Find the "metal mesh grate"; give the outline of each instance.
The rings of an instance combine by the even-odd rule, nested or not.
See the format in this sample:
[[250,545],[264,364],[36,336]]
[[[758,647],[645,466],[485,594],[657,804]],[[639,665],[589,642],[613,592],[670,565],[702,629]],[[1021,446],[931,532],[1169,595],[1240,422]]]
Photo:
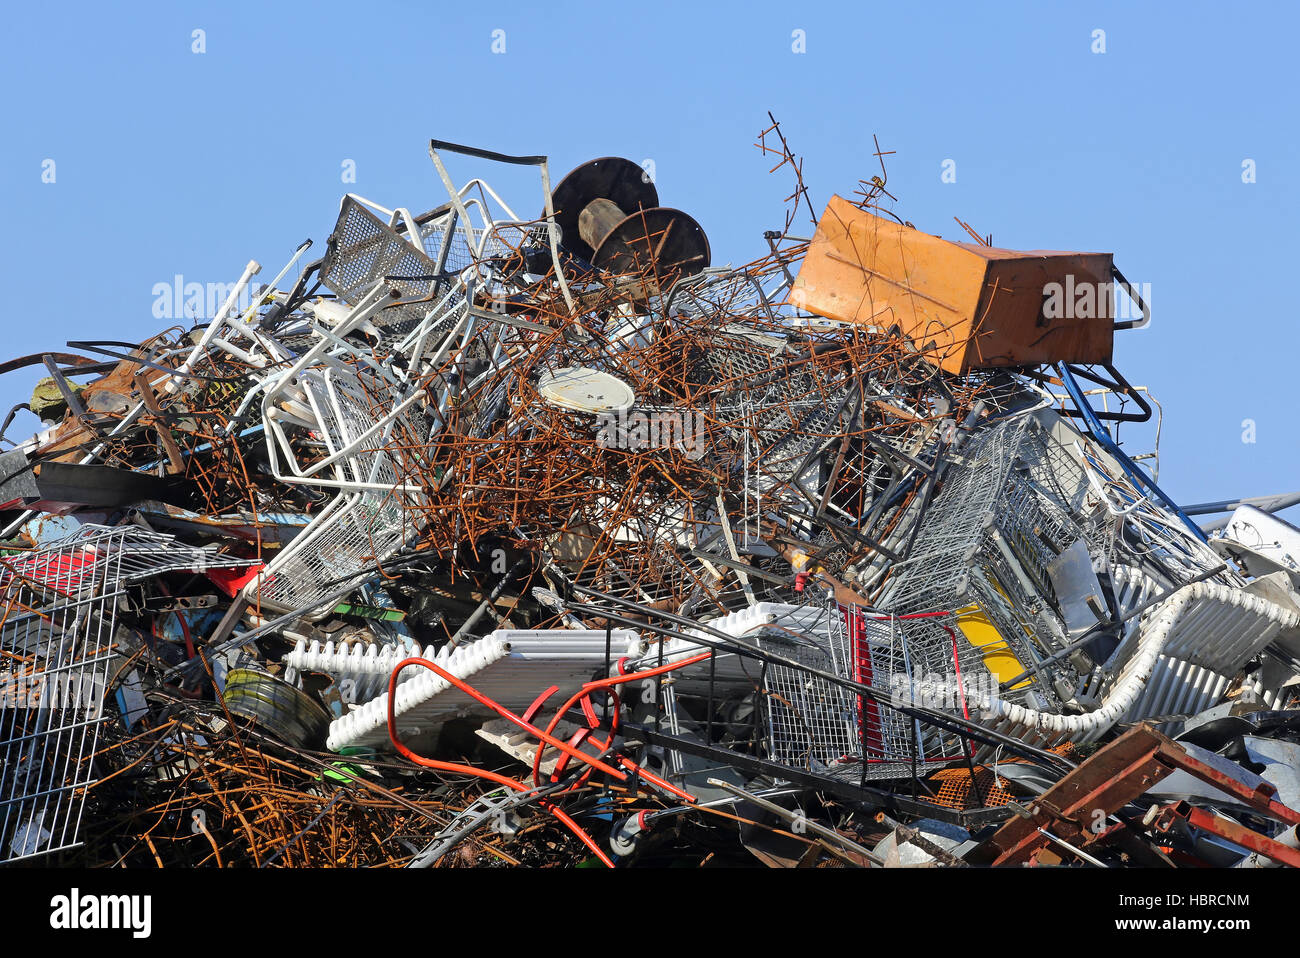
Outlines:
[[[406,277],[433,276],[439,272],[435,259],[418,249],[350,195],[344,199],[320,274],[321,282],[343,300],[354,304],[381,279],[387,276]],[[423,302],[385,309],[378,314],[375,325],[394,335],[404,335],[421,322],[432,309],[434,304]],[[392,283],[403,299],[433,297],[438,280],[397,280]],[[427,245],[442,234],[435,227],[427,226],[428,234],[421,238]],[[463,268],[447,263],[446,270]]]
[[942,491],[928,510],[912,555],[895,569],[894,578],[880,603],[901,613],[953,607],[954,600],[963,598],[968,586],[970,566],[987,526],[992,522],[1012,464],[1025,434],[1027,419],[1020,417],[999,423],[974,437],[966,448],[961,461],[950,468]]
[[95,780],[92,764],[110,681],[110,664],[116,656],[115,634],[118,599],[126,582],[166,572],[236,566],[248,563],[177,543],[172,538],[131,527],[113,528],[85,525],[73,535],[34,552],[0,560],[0,589],[4,610],[0,636],[0,861],[23,859],[75,846],[87,787]]
[[[375,435],[344,460],[338,472],[350,482],[379,485],[385,489],[364,488],[340,495],[268,568],[269,579],[261,585],[257,593],[263,603],[285,610],[314,606],[347,577],[394,554],[414,532],[408,506],[419,498],[416,493],[393,491],[408,471],[394,460],[395,448],[409,444],[414,431],[407,416],[398,416],[386,431]],[[321,417],[322,433],[332,453],[359,439],[386,412],[373,401],[357,376],[329,369],[322,375],[304,374],[301,380],[305,388],[311,391]]]
[[947,808],[964,809],[1002,806],[1013,800],[1013,794],[1001,784],[1006,780],[998,777],[987,766],[976,766],[974,776],[967,767],[941,770],[933,774],[931,782],[940,786],[934,802]]
[[263,603],[285,611],[313,607],[348,577],[394,554],[412,533],[408,516],[392,495],[368,492],[341,497],[334,509],[318,518],[319,527],[301,532],[302,545],[296,540],[269,572],[270,576],[257,593]]
[[792,637],[788,631],[762,630],[756,637],[759,646],[818,670],[854,680],[879,692],[883,701],[874,701],[799,668],[768,664],[764,674],[767,750],[773,762],[849,778],[877,779],[910,775],[914,759],[917,768],[932,768],[963,757],[961,740],[912,719],[892,705],[917,704],[963,713],[964,688],[952,685],[986,675],[976,650],[934,620],[908,621],[878,618],[859,609],[838,607],[826,619],[826,634]]
[[[1145,569],[1165,586],[1214,567],[1210,551],[1187,535],[1176,518],[1139,494],[1125,477],[1105,474],[1105,463],[1056,418],[1022,415],[996,423],[978,434],[948,472],[943,489],[923,521],[915,553],[897,567],[879,601],[898,612],[967,608],[984,613],[1018,664],[1028,669],[1066,646],[1068,634],[1048,566],[1069,547],[1082,540],[1092,561],[1103,571],[1131,565]],[[1090,660],[1080,665],[1060,657],[1010,694],[1037,709],[1053,709],[1089,680]],[[1126,599],[1116,587],[1115,597],[1121,612],[1141,599]]]
[[725,268],[706,270],[697,276],[680,280],[671,290],[665,308],[667,314],[682,314],[690,316],[703,316],[723,313],[733,317],[756,316],[770,319],[775,317],[775,310],[766,293],[751,275]]
[[[968,705],[966,685],[988,687],[987,672],[978,653],[946,622],[946,618],[909,620],[875,618],[859,609],[843,607],[830,623],[830,645],[841,672],[889,697],[891,704],[914,704],[956,714],[972,713],[974,702]],[[864,698],[858,699],[857,708],[862,725],[863,749],[870,777],[909,773],[914,750],[919,768],[956,760],[962,756],[962,741],[912,719],[900,711]]]

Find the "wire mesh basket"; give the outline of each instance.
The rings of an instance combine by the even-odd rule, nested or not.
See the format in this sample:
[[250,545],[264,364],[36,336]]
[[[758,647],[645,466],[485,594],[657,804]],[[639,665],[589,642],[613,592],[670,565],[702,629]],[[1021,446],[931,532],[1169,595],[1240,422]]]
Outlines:
[[[321,282],[341,299],[354,304],[380,280],[389,277],[403,299],[425,299],[433,296],[438,288],[438,277],[442,271],[456,269],[455,264],[447,263],[440,269],[437,257],[428,255],[427,246],[441,244],[444,232],[438,227],[447,215],[417,223],[422,232],[419,248],[383,221],[356,198],[350,195],[344,199],[320,274]],[[376,324],[395,336],[404,335],[421,322],[431,309],[430,303],[415,303],[385,310]]]
[[[414,426],[400,415],[388,421],[386,432],[362,443],[335,468],[336,484],[344,489],[268,566],[262,581],[249,584],[249,597],[280,611],[313,607],[349,576],[394,554],[415,532],[412,507],[421,500],[420,492],[402,483],[409,470],[400,458],[417,454],[414,450],[400,452],[402,445],[412,446]],[[322,411],[322,429],[332,452],[343,451],[373,430],[377,423],[371,403],[355,379],[330,370],[319,380],[324,400],[316,404]]]
[[[901,711],[900,706],[921,706],[972,718],[980,708],[979,697],[991,688],[977,652],[939,617],[905,620],[846,606],[833,606],[822,620],[825,628],[794,635],[789,628],[761,629],[753,635],[758,647],[798,662],[801,667],[769,663],[763,668],[766,750],[772,762],[842,778],[870,780],[909,776],[915,771],[942,766],[963,758],[962,740]],[[872,688],[877,696],[860,695],[811,671],[827,672]]]
[[5,612],[0,624],[0,849],[0,862],[23,859],[75,846],[87,789],[95,779],[93,760],[112,678],[110,669],[117,656],[117,611],[127,583],[173,571],[195,571],[246,565],[246,561],[177,543],[173,538],[136,528],[83,525],[73,535],[31,552],[0,559],[0,598]]

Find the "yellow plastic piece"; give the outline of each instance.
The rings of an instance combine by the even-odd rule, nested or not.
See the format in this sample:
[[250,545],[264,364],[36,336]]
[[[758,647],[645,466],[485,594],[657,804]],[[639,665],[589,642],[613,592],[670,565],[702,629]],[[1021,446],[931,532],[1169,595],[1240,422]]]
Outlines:
[[[958,626],[969,643],[980,651],[984,665],[1001,683],[1026,672],[1025,667],[1014,654],[1000,632],[976,604],[956,611]],[[1013,688],[1020,688],[1030,685],[1030,680],[1026,679]]]

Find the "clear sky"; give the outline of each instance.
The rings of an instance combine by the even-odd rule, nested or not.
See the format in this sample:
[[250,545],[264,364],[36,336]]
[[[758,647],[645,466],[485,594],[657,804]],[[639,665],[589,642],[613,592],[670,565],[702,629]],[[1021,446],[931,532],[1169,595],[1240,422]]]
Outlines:
[[[1297,302],[1287,292],[1296,274],[1300,155],[1295,39],[1300,20],[1296,4],[1100,3],[445,3],[334,2],[275,4],[227,3],[27,3],[6,8],[0,164],[5,225],[0,231],[0,268],[7,297],[3,358],[55,348],[75,339],[139,340],[171,324],[153,316],[158,282],[232,283],[252,257],[270,280],[306,236],[321,254],[344,192],[355,191],[383,205],[427,209],[446,200],[425,150],[430,136],[516,154],[547,153],[556,179],[579,162],[607,154],[654,162],[661,202],[692,212],[710,236],[715,264],[751,260],[766,250],[761,231],[780,227],[789,183],[752,145],[772,111],[799,154],[816,208],[878,171],[871,134],[879,136],[899,214],[923,229],[958,240],[957,215],[1004,247],[1111,251],[1130,281],[1151,284],[1151,328],[1117,335],[1116,364],[1132,382],[1147,385],[1165,406],[1160,482],[1184,503],[1300,489]],[[460,160],[452,169],[458,181],[481,171],[529,216],[542,205],[536,177]],[[29,369],[0,379],[3,409],[28,397],[39,372]],[[1122,435],[1131,454],[1150,449],[1152,431]],[[30,435],[36,421],[22,413],[11,436]],[[342,181],[351,160],[356,183]]]

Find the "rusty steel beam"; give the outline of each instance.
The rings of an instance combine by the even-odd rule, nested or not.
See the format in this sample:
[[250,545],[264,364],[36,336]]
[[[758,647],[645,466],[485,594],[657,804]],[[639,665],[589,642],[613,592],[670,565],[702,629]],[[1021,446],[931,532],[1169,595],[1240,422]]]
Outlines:
[[1021,864],[1049,842],[1037,829],[1044,826],[1066,840],[1082,836],[1092,837],[1097,823],[1104,825],[1108,816],[1172,773],[1173,768],[1160,760],[1161,746],[1171,741],[1149,726],[1140,724],[1097,752],[1032,803],[1029,817],[1016,817],[1007,822],[989,841],[989,848],[994,852],[993,865]]
[[1186,800],[1159,807],[1152,826],[1162,832],[1169,832],[1179,820],[1185,821],[1188,825],[1213,834],[1289,867],[1300,868],[1300,852],[1259,833],[1226,817],[1191,805]]
[[1276,789],[1264,781],[1252,788],[1191,756],[1181,746],[1145,723],[1132,729],[1082,763],[1032,804],[1029,817],[1013,818],[989,840],[994,865],[1018,864],[1029,860],[1047,841],[1036,829],[1046,826],[1065,839],[1081,838],[1084,845],[1092,845],[1114,834],[1106,825],[1107,818],[1178,768],[1228,793],[1255,810],[1292,825],[1300,823],[1300,813],[1276,800]]

